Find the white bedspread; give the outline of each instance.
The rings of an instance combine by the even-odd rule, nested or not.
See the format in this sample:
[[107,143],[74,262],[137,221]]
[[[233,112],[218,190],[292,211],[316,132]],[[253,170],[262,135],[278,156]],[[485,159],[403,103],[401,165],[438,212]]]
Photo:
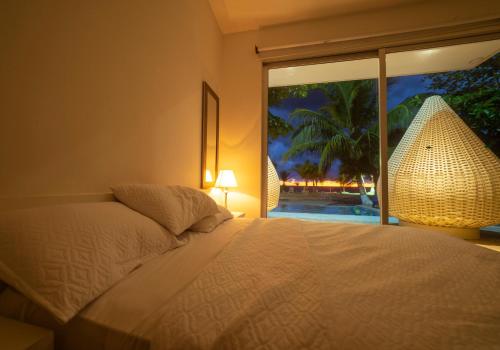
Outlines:
[[145,350],[150,348],[150,342],[134,330],[190,283],[196,278],[199,274],[224,248],[234,237],[253,221],[249,219],[228,220],[209,234],[185,233],[181,239],[188,241],[184,246],[170,251],[148,262],[114,286],[89,305],[67,324],[61,325],[45,310],[39,307],[16,291],[9,288],[0,294],[0,315],[55,330],[55,344],[57,350],[87,350],[130,349]]
[[366,225],[316,223],[285,219],[271,220],[256,220],[242,232],[188,285],[149,315],[147,320],[137,325],[133,332],[150,340],[152,349],[433,349],[500,349],[500,254],[442,234],[407,228]]
[[262,220],[236,219],[225,223],[211,233],[191,236],[191,242],[143,266],[91,304],[76,319],[101,325],[117,331],[100,334],[94,330],[83,332],[77,326],[64,344],[67,349],[86,349],[86,339],[101,337],[93,349],[275,349],[500,349],[500,254],[445,235],[407,227],[323,223],[283,219]]

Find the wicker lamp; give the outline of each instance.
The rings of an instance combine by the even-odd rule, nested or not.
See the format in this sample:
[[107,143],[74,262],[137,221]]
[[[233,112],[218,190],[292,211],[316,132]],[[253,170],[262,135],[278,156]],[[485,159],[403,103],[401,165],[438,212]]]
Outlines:
[[278,175],[276,170],[272,162],[269,157],[267,162],[268,166],[267,177],[267,210],[269,211],[277,207],[278,205],[280,194],[280,184]]
[[439,95],[427,98],[392,155],[388,164],[389,211],[391,215],[397,217],[403,225],[426,225],[459,237],[469,239],[479,239],[479,227],[500,223],[500,161],[449,106]]

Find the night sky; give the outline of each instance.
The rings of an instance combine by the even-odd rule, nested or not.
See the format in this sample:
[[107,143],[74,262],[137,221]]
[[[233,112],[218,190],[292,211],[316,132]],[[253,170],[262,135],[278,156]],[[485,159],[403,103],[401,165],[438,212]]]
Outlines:
[[[421,93],[430,92],[429,86],[429,82],[425,80],[425,76],[421,75],[392,78],[388,78],[388,109],[389,111],[408,98]],[[292,177],[299,180],[299,176],[292,170],[295,165],[302,163],[307,159],[313,162],[319,162],[319,156],[312,154],[303,154],[287,161],[282,160],[282,155],[287,151],[291,144],[291,135],[271,141],[273,142],[268,145],[268,152],[270,157],[278,171],[285,170],[292,172]],[[304,108],[312,110],[317,110],[329,101],[319,90],[314,90],[305,98],[291,98],[284,100],[279,107],[269,107],[271,113],[288,121],[288,115],[298,108]],[[332,167],[328,173],[328,178],[336,178],[338,175],[339,161],[335,161]]]

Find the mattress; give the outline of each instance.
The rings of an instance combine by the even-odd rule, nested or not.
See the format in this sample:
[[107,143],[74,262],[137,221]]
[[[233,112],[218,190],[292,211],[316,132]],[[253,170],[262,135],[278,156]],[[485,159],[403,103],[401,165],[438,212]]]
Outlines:
[[83,337],[73,330],[71,343],[106,349],[437,349],[500,349],[500,254],[439,233],[406,227],[310,222],[288,219],[229,220],[210,234],[187,234],[188,244],[144,265],[88,306],[76,319],[85,324],[99,325],[107,330],[94,333],[101,340],[90,342],[94,335]]

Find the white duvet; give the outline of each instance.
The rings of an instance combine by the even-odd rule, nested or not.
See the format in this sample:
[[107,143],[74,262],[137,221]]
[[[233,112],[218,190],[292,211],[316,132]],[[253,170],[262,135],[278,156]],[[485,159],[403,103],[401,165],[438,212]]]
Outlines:
[[224,223],[212,233],[191,236],[189,243],[148,263],[111,289],[86,308],[77,318],[92,324],[101,324],[114,332],[96,332],[92,337],[78,329],[72,329],[63,347],[70,349],[86,349],[86,342],[102,337],[91,349],[387,349],[500,349],[500,254],[442,234],[409,228],[368,225],[338,224],[299,221],[290,219],[248,220],[237,219]]
[[134,333],[149,340],[154,349],[500,349],[500,254],[442,234],[410,228],[364,225],[315,223],[288,219],[272,220],[256,220],[234,238],[192,282],[160,306],[134,329]]

